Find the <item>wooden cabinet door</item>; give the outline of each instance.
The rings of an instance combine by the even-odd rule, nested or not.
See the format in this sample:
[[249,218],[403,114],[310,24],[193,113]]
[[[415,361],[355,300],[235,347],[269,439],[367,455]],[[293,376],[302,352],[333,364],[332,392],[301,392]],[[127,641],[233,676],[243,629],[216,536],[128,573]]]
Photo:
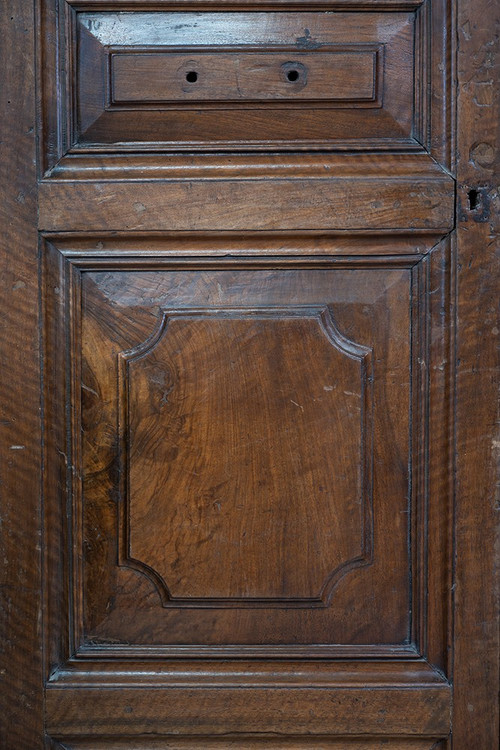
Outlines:
[[494,35],[488,1],[410,0],[154,0],[40,0],[34,8],[20,0],[3,3],[3,191],[2,446],[3,746],[7,750],[202,750],[310,748],[340,750],[494,750],[498,740],[498,631],[494,542],[497,508],[493,500],[496,302],[492,259],[498,219]]

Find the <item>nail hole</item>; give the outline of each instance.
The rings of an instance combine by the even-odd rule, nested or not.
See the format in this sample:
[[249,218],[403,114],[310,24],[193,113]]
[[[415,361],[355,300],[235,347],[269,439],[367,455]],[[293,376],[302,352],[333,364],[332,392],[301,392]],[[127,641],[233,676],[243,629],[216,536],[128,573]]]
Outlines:
[[287,77],[288,81],[293,82],[297,81],[299,77],[299,72],[296,70],[289,70],[287,73]]
[[478,207],[479,199],[479,195],[477,190],[476,189],[472,189],[468,191],[468,196],[469,210],[473,211]]
[[190,83],[194,83],[198,80],[198,75],[196,71],[191,71],[186,74],[186,81]]

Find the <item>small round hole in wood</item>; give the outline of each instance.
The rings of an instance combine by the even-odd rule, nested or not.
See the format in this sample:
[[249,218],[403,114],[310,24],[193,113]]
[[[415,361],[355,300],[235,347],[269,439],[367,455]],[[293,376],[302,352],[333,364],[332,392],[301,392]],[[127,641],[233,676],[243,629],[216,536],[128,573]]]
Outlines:
[[281,79],[289,89],[289,93],[296,94],[307,85],[308,71],[307,67],[302,63],[296,60],[291,60],[281,64],[280,69],[280,75]]

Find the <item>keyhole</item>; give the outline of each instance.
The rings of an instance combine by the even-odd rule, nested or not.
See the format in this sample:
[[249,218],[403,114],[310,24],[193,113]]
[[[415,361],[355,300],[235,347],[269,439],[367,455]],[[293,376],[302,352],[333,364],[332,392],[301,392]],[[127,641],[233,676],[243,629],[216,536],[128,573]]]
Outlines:
[[297,81],[299,77],[299,72],[296,70],[289,70],[287,73],[287,77],[288,81],[293,82]]
[[478,207],[479,199],[479,195],[477,190],[475,189],[471,189],[468,193],[468,197],[469,209],[470,211],[474,211]]
[[189,71],[186,75],[186,81],[189,83],[194,83],[198,80],[198,76],[197,72],[193,71]]

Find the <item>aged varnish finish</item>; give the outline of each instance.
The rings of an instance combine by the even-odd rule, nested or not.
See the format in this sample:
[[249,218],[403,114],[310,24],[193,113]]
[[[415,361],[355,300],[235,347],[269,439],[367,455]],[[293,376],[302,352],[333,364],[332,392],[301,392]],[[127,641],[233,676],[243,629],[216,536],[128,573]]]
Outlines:
[[171,750],[287,748],[328,750],[496,750],[499,737],[498,505],[495,500],[498,303],[498,97],[498,4],[483,0],[190,0],[36,0],[5,0],[2,6],[2,306],[0,354],[1,414],[1,747],[10,750]]

